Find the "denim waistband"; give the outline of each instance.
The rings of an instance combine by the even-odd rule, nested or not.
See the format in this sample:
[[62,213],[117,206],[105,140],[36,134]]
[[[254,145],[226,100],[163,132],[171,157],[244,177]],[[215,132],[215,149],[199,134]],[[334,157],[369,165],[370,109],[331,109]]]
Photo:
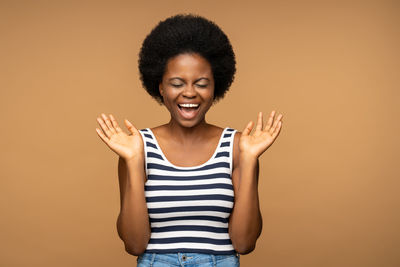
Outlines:
[[[223,262],[232,262],[232,265],[228,265],[231,266],[239,266],[240,254],[236,253],[236,254],[223,255],[219,254],[213,255],[215,254],[191,253],[154,253],[146,253],[148,252],[142,254],[137,258],[138,266],[152,266],[156,263],[162,263],[166,266],[178,266],[206,264],[208,263],[212,264],[209,266],[219,266],[218,263],[222,263],[221,266],[229,266],[223,264]],[[149,265],[139,265],[139,263],[143,263],[145,262]]]

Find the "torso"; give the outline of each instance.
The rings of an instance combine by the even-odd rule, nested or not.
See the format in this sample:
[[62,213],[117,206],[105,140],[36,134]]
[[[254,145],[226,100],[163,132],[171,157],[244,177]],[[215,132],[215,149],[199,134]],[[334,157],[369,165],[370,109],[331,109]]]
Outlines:
[[[150,220],[151,236],[145,251],[152,253],[173,253],[181,251],[193,253],[231,254],[235,252],[229,236],[229,220],[234,204],[237,189],[234,182],[235,172],[232,168],[233,154],[229,153],[233,150],[235,136],[230,133],[238,132],[230,127],[222,128],[214,126],[197,131],[195,138],[191,137],[180,139],[169,134],[168,128],[157,127],[139,130],[145,143],[145,172],[148,179],[145,183],[145,196]],[[183,153],[183,157],[178,156]]]
[[[150,128],[156,138],[163,153],[170,163],[176,166],[187,167],[198,166],[208,161],[212,156],[215,151],[222,133],[224,129],[214,125],[210,125],[210,129],[207,136],[204,136],[201,141],[189,146],[184,146],[181,144],[174,142],[170,142],[173,140],[166,130],[163,124],[154,128]],[[235,135],[233,147],[233,167],[232,180],[235,192],[238,190],[239,178],[237,174],[238,172],[237,168],[239,160],[239,141],[242,133],[237,131]],[[196,150],[196,154],[192,152]],[[145,181],[147,181],[147,176]]]
[[182,144],[175,141],[173,137],[167,132],[165,127],[162,125],[151,129],[155,136],[158,142],[161,149],[165,156],[173,165],[183,167],[188,167],[197,166],[202,164],[208,161],[212,156],[217,147],[219,140],[224,129],[220,127],[211,124],[205,136],[199,136],[199,140],[191,144]]

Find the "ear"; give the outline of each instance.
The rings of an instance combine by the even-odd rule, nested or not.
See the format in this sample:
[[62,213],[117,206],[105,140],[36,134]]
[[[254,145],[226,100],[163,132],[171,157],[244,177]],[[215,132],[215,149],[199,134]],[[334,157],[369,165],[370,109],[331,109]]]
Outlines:
[[159,92],[161,96],[163,96],[164,92],[161,81],[159,84]]

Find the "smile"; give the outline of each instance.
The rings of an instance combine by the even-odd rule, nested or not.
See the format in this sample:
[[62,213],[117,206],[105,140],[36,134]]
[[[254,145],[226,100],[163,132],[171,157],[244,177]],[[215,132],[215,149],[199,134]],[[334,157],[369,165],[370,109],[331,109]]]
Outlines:
[[180,115],[184,118],[190,120],[188,119],[193,119],[198,113],[198,112],[200,105],[198,104],[178,104],[178,107]]

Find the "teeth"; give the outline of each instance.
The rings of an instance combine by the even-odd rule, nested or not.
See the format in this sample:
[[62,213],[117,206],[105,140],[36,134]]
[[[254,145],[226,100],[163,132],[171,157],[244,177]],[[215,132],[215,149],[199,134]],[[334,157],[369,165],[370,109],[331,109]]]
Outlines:
[[184,107],[189,107],[187,108],[193,107],[197,107],[200,105],[198,104],[179,104],[179,106]]

